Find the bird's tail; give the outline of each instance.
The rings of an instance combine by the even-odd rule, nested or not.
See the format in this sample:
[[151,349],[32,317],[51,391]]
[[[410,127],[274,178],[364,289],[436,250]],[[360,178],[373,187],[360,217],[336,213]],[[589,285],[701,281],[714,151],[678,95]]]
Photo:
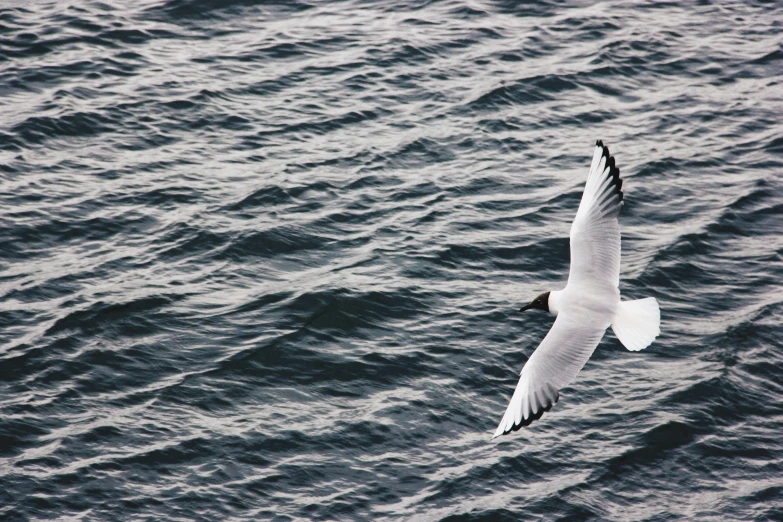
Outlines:
[[658,304],[655,298],[650,297],[642,299],[629,301],[621,301],[612,323],[612,328],[616,336],[628,350],[635,351],[641,350],[649,346],[660,333],[660,312]]

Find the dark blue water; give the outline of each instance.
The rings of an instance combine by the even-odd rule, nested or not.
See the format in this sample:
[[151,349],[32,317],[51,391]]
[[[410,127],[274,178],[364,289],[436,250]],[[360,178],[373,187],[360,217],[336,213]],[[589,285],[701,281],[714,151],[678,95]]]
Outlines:
[[[0,515],[2,520],[624,520],[782,520],[783,505],[783,9],[778,2],[628,2],[308,1],[109,1],[99,2],[28,2],[0,9]],[[647,350],[631,354],[610,333],[552,411],[527,428],[489,443],[525,362],[552,324],[549,316],[514,312],[538,293],[563,286],[569,266],[568,234],[597,138],[609,144],[625,180],[621,290],[626,298],[656,297],[662,306],[662,336]]]

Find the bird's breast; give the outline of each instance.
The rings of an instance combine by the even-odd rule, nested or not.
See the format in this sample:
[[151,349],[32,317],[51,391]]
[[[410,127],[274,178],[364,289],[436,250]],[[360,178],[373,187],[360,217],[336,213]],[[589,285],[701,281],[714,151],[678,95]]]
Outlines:
[[610,324],[620,303],[620,294],[617,288],[596,285],[589,287],[583,285],[569,288],[572,285],[568,285],[563,292],[560,309],[561,312],[567,311],[570,317],[575,319],[581,317],[587,324]]

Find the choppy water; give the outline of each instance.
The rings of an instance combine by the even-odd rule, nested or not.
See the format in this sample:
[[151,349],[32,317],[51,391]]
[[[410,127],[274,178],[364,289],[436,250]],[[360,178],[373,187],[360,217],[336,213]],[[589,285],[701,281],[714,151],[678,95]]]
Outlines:
[[[774,2],[576,2],[197,1],[111,2],[31,2],[0,10],[0,514],[2,520],[572,520],[783,519],[783,84],[783,8]],[[532,426],[490,443],[524,363],[552,323],[549,316],[513,313],[536,294],[562,284],[568,273],[568,235],[596,138],[608,143],[624,176],[622,291],[627,298],[655,296],[662,305],[662,336],[645,352],[628,353],[610,333],[555,408]]]

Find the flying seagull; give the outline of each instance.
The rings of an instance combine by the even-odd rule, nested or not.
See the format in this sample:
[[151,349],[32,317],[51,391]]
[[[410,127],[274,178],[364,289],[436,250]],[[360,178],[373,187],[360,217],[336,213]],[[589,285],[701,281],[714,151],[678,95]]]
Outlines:
[[538,419],[558,401],[559,391],[573,380],[590,357],[609,326],[627,349],[637,351],[649,346],[659,334],[660,313],[657,301],[652,297],[628,301],[621,300],[619,291],[620,229],[617,217],[623,203],[622,179],[608,148],[599,139],[596,146],[582,198],[570,232],[571,268],[565,289],[544,292],[519,311],[539,309],[556,316],[553,326],[524,366],[514,393],[493,438],[519,429]]

